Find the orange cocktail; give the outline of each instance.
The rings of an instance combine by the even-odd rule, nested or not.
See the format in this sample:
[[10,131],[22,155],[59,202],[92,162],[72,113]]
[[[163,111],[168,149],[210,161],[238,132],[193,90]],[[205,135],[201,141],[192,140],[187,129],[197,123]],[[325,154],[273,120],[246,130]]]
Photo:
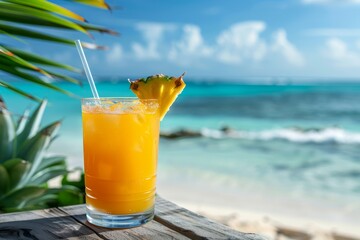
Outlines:
[[105,227],[130,227],[139,225],[152,219],[155,199],[156,179],[159,133],[159,115],[157,110],[158,106],[156,100],[140,100],[133,98],[105,98],[103,99],[83,99],[82,105],[84,159],[87,213],[89,221]]

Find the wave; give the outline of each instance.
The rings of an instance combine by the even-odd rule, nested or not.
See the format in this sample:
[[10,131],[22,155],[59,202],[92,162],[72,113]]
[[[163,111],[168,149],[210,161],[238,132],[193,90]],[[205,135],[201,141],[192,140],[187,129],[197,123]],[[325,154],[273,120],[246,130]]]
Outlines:
[[285,128],[278,129],[259,131],[243,131],[235,130],[227,128],[221,130],[205,128],[200,131],[201,135],[204,137],[219,139],[230,138],[238,139],[261,140],[265,141],[274,140],[283,140],[293,142],[308,143],[312,142],[317,143],[332,142],[346,144],[360,144],[360,133],[356,133],[350,132],[340,128],[332,127],[330,128],[319,129]]

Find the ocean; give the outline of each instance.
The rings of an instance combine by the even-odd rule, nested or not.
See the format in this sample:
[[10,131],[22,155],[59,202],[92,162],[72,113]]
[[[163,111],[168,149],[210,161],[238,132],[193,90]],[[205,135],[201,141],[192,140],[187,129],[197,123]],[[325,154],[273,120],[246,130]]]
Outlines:
[[[346,211],[350,214],[360,211],[360,83],[337,82],[265,84],[245,82],[234,83],[195,81],[188,80],[187,86],[161,124],[161,132],[168,133],[182,129],[199,133],[201,137],[170,139],[162,138],[160,142],[158,175],[160,182],[188,184],[192,186],[199,184],[228,192],[244,193],[261,192],[262,196],[279,195],[287,196],[287,199],[313,199],[318,202],[333,201],[339,206],[339,211]],[[67,155],[71,167],[82,166],[82,137],[80,103],[79,99],[70,97],[26,83],[16,83],[17,85],[49,100],[49,104],[45,116],[45,123],[59,119],[63,119],[63,125],[59,135],[50,151]],[[125,96],[133,96],[130,90],[126,79],[116,80],[97,82],[99,95],[104,97]],[[19,114],[25,109],[36,104],[0,88],[1,94],[12,112]],[[86,84],[82,87],[64,83],[57,84],[81,97],[91,97],[91,91]]]

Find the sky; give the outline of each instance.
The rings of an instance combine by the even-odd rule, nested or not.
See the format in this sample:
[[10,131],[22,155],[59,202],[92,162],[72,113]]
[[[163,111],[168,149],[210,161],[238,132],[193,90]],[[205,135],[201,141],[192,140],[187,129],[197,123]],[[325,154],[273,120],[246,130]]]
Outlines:
[[[158,73],[178,76],[184,72],[193,79],[224,79],[237,80],[247,78],[278,77],[308,79],[343,79],[347,78],[360,79],[360,0],[199,0],[195,1],[191,0],[137,0],[107,1],[115,9],[111,12],[60,0],[54,1],[82,15],[91,23],[101,25],[121,33],[118,37],[94,33],[94,40],[81,33],[61,31],[64,37],[95,43],[108,46],[108,50],[85,50],[94,75],[112,78],[120,76],[133,77],[142,77]],[[14,42],[14,45],[74,66],[81,67],[81,62],[74,47],[28,40],[28,44]],[[48,30],[48,33],[60,33],[55,30]]]

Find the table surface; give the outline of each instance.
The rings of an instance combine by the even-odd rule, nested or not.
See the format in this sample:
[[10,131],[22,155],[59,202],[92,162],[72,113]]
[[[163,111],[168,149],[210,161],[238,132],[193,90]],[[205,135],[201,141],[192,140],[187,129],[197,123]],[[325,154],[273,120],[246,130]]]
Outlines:
[[256,240],[263,240],[264,238],[256,234],[242,233],[234,230],[224,225],[215,222],[195,213],[180,207],[175,204],[157,196],[156,203],[154,220],[140,227],[127,229],[109,229],[95,226],[91,224],[86,220],[85,209],[85,205],[78,205],[23,212],[4,214],[0,214],[0,239],[44,239],[48,240],[55,239],[91,239],[95,240],[100,239],[122,239],[127,240],[134,239],[138,240],[145,239],[233,239]]

